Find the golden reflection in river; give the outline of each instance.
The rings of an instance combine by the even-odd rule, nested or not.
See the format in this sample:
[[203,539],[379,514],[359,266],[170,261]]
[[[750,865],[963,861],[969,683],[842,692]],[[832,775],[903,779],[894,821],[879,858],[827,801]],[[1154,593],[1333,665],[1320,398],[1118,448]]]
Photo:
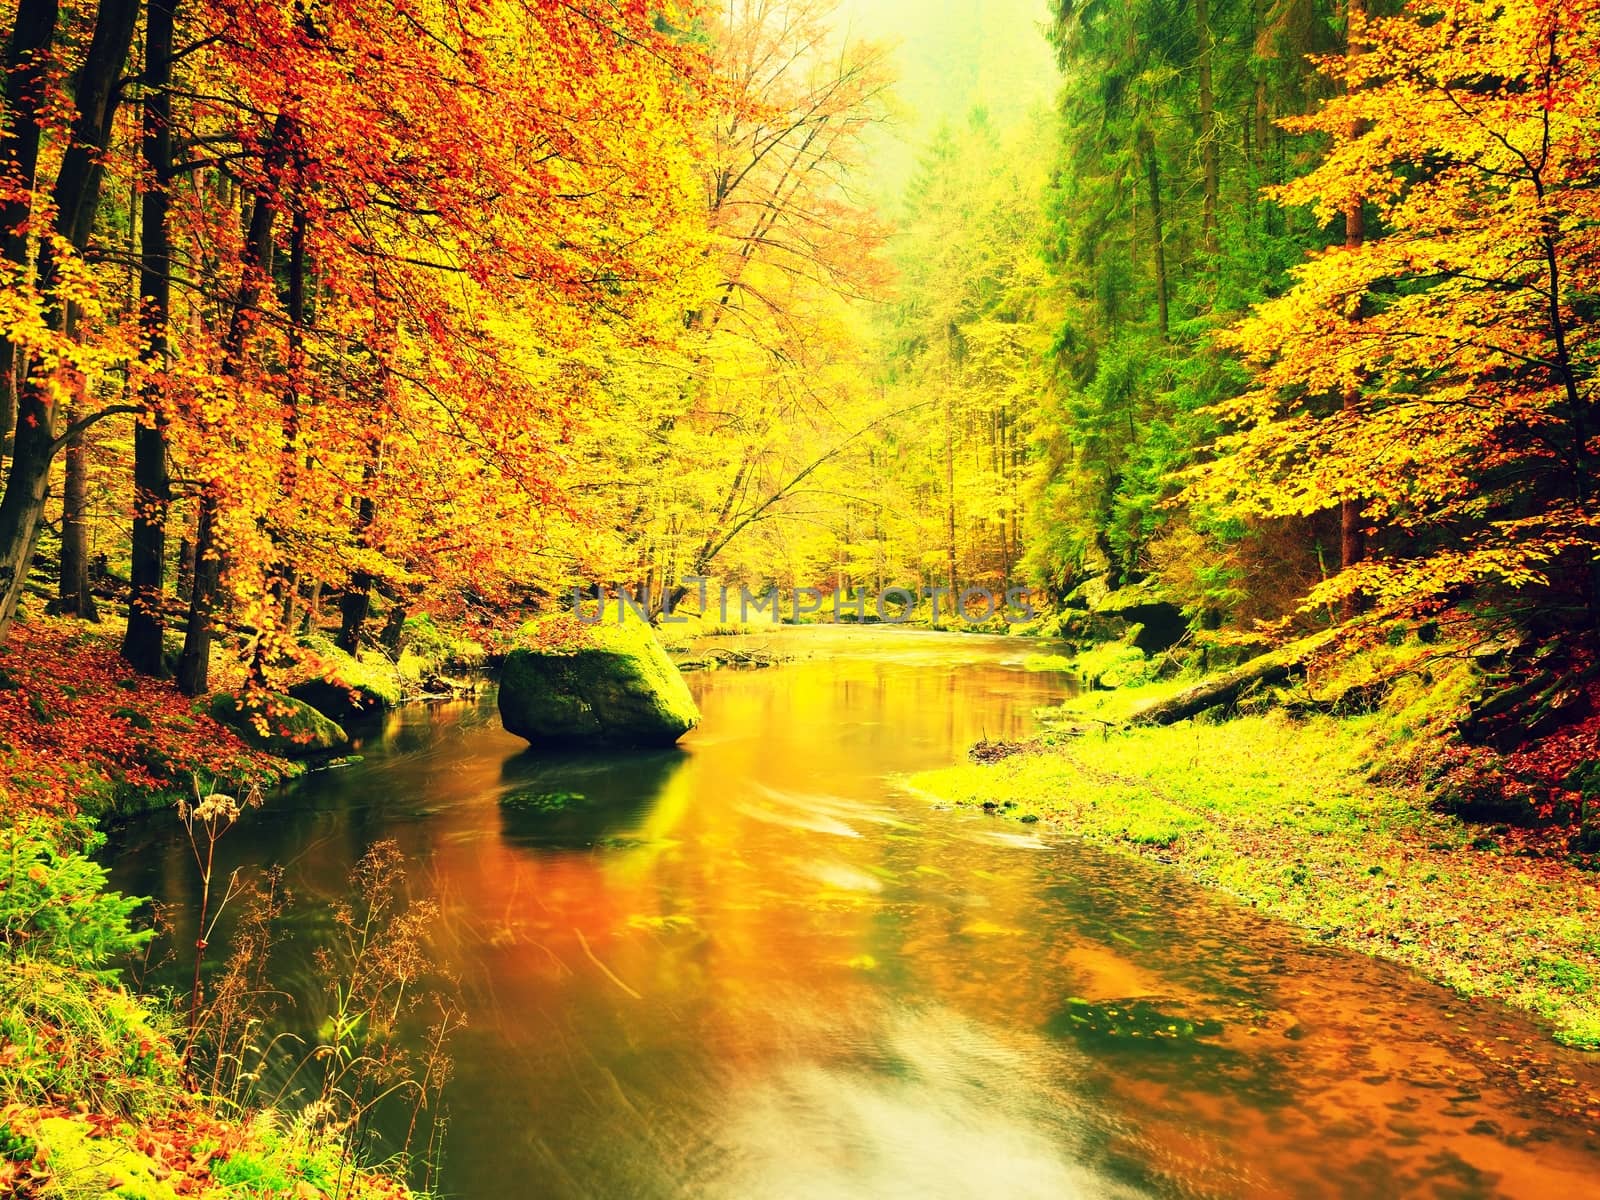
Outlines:
[[[460,980],[471,1022],[458,1041],[446,1190],[465,1197],[557,1197],[1584,1196],[1600,1176],[1600,1147],[1579,1123],[1563,1123],[1474,1047],[1530,1043],[1528,1026],[1491,1008],[1476,1009],[1390,966],[1310,947],[1250,912],[1154,870],[976,814],[934,812],[895,777],[958,756],[973,739],[1022,737],[1061,683],[1019,669],[1028,645],[996,639],[807,630],[795,635],[808,656],[788,667],[693,676],[706,720],[677,753],[603,758],[533,756],[476,710],[402,713],[386,751],[303,789],[249,850],[291,862],[292,883],[309,898],[334,896],[350,863],[375,837],[397,838],[444,914],[436,948],[442,971]],[[497,801],[510,790],[579,793],[597,803],[576,813],[509,815]],[[1546,1068],[1597,1083],[1595,1063],[1552,1049]]]

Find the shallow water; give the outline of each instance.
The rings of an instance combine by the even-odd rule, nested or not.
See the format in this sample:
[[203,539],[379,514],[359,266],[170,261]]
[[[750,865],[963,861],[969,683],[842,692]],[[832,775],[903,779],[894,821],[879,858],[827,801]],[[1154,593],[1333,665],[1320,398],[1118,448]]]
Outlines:
[[[273,798],[221,844],[226,864],[282,862],[299,903],[279,975],[314,1024],[320,984],[307,956],[353,861],[376,839],[394,838],[409,858],[411,888],[442,905],[436,957],[460,986],[470,1025],[456,1037],[443,1191],[464,1197],[1344,1197],[1577,1197],[1600,1194],[1600,1118],[1572,1117],[1563,1098],[1600,1089],[1597,1056],[1563,1051],[1498,1006],[1466,1002],[1395,967],[1304,943],[1289,930],[1148,865],[1077,845],[1065,834],[932,807],[898,777],[957,759],[974,739],[1026,736],[1035,708],[1060,698],[1061,679],[1022,670],[1030,642],[897,630],[802,629],[764,638],[801,655],[781,668],[692,674],[705,722],[674,753],[542,758],[499,728],[491,702],[407,708],[393,715],[359,764],[311,776]],[[195,870],[170,818],[153,818],[115,843],[117,885],[192,911]],[[513,791],[581,793],[579,810],[503,814],[497,799]]]

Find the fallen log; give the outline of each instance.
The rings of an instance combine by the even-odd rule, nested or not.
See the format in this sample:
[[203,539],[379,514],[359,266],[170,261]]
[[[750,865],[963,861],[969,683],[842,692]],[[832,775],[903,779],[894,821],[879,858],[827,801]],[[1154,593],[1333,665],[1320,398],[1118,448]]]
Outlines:
[[1136,710],[1129,719],[1134,725],[1168,725],[1194,716],[1215,707],[1233,704],[1254,686],[1273,686],[1287,682],[1302,669],[1306,660],[1329,640],[1326,635],[1315,635],[1259,656],[1231,670],[1207,679],[1168,698]]

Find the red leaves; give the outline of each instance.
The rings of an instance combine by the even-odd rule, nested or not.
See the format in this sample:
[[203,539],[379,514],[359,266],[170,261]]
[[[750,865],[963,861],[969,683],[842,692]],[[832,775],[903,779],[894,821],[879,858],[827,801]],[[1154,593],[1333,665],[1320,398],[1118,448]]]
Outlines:
[[139,788],[187,787],[191,772],[214,776],[270,774],[271,761],[244,747],[231,732],[198,710],[171,685],[133,676],[108,640],[81,632],[79,625],[45,619],[18,625],[0,656],[0,668],[8,685],[0,690],[0,760],[5,761],[8,796],[0,793],[0,803],[41,811],[72,811],[85,791],[104,789],[109,782]]

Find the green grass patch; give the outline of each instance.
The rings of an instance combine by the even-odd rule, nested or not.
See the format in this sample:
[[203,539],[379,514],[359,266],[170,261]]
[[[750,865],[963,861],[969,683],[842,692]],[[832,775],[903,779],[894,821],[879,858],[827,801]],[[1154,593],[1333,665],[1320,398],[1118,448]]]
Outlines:
[[[1153,855],[1205,884],[1233,893],[1330,941],[1399,961],[1466,994],[1495,996],[1550,1023],[1561,1042],[1600,1049],[1600,941],[1583,915],[1592,911],[1593,877],[1541,862],[1535,879],[1528,863],[1487,838],[1492,853],[1473,849],[1475,829],[1431,808],[1420,784],[1395,781],[1396,736],[1386,716],[1293,718],[1274,711],[1218,724],[1187,722],[1167,727],[1094,731],[988,765],[961,765],[918,775],[915,787],[958,804],[999,803],[1002,818],[1054,822],[1089,841],[1133,854]],[[1069,724],[1089,713],[1115,712],[1118,693],[1076,698],[1058,718]],[[1451,701],[1403,692],[1400,706],[1446,708]],[[1166,684],[1136,689],[1141,705]]]

